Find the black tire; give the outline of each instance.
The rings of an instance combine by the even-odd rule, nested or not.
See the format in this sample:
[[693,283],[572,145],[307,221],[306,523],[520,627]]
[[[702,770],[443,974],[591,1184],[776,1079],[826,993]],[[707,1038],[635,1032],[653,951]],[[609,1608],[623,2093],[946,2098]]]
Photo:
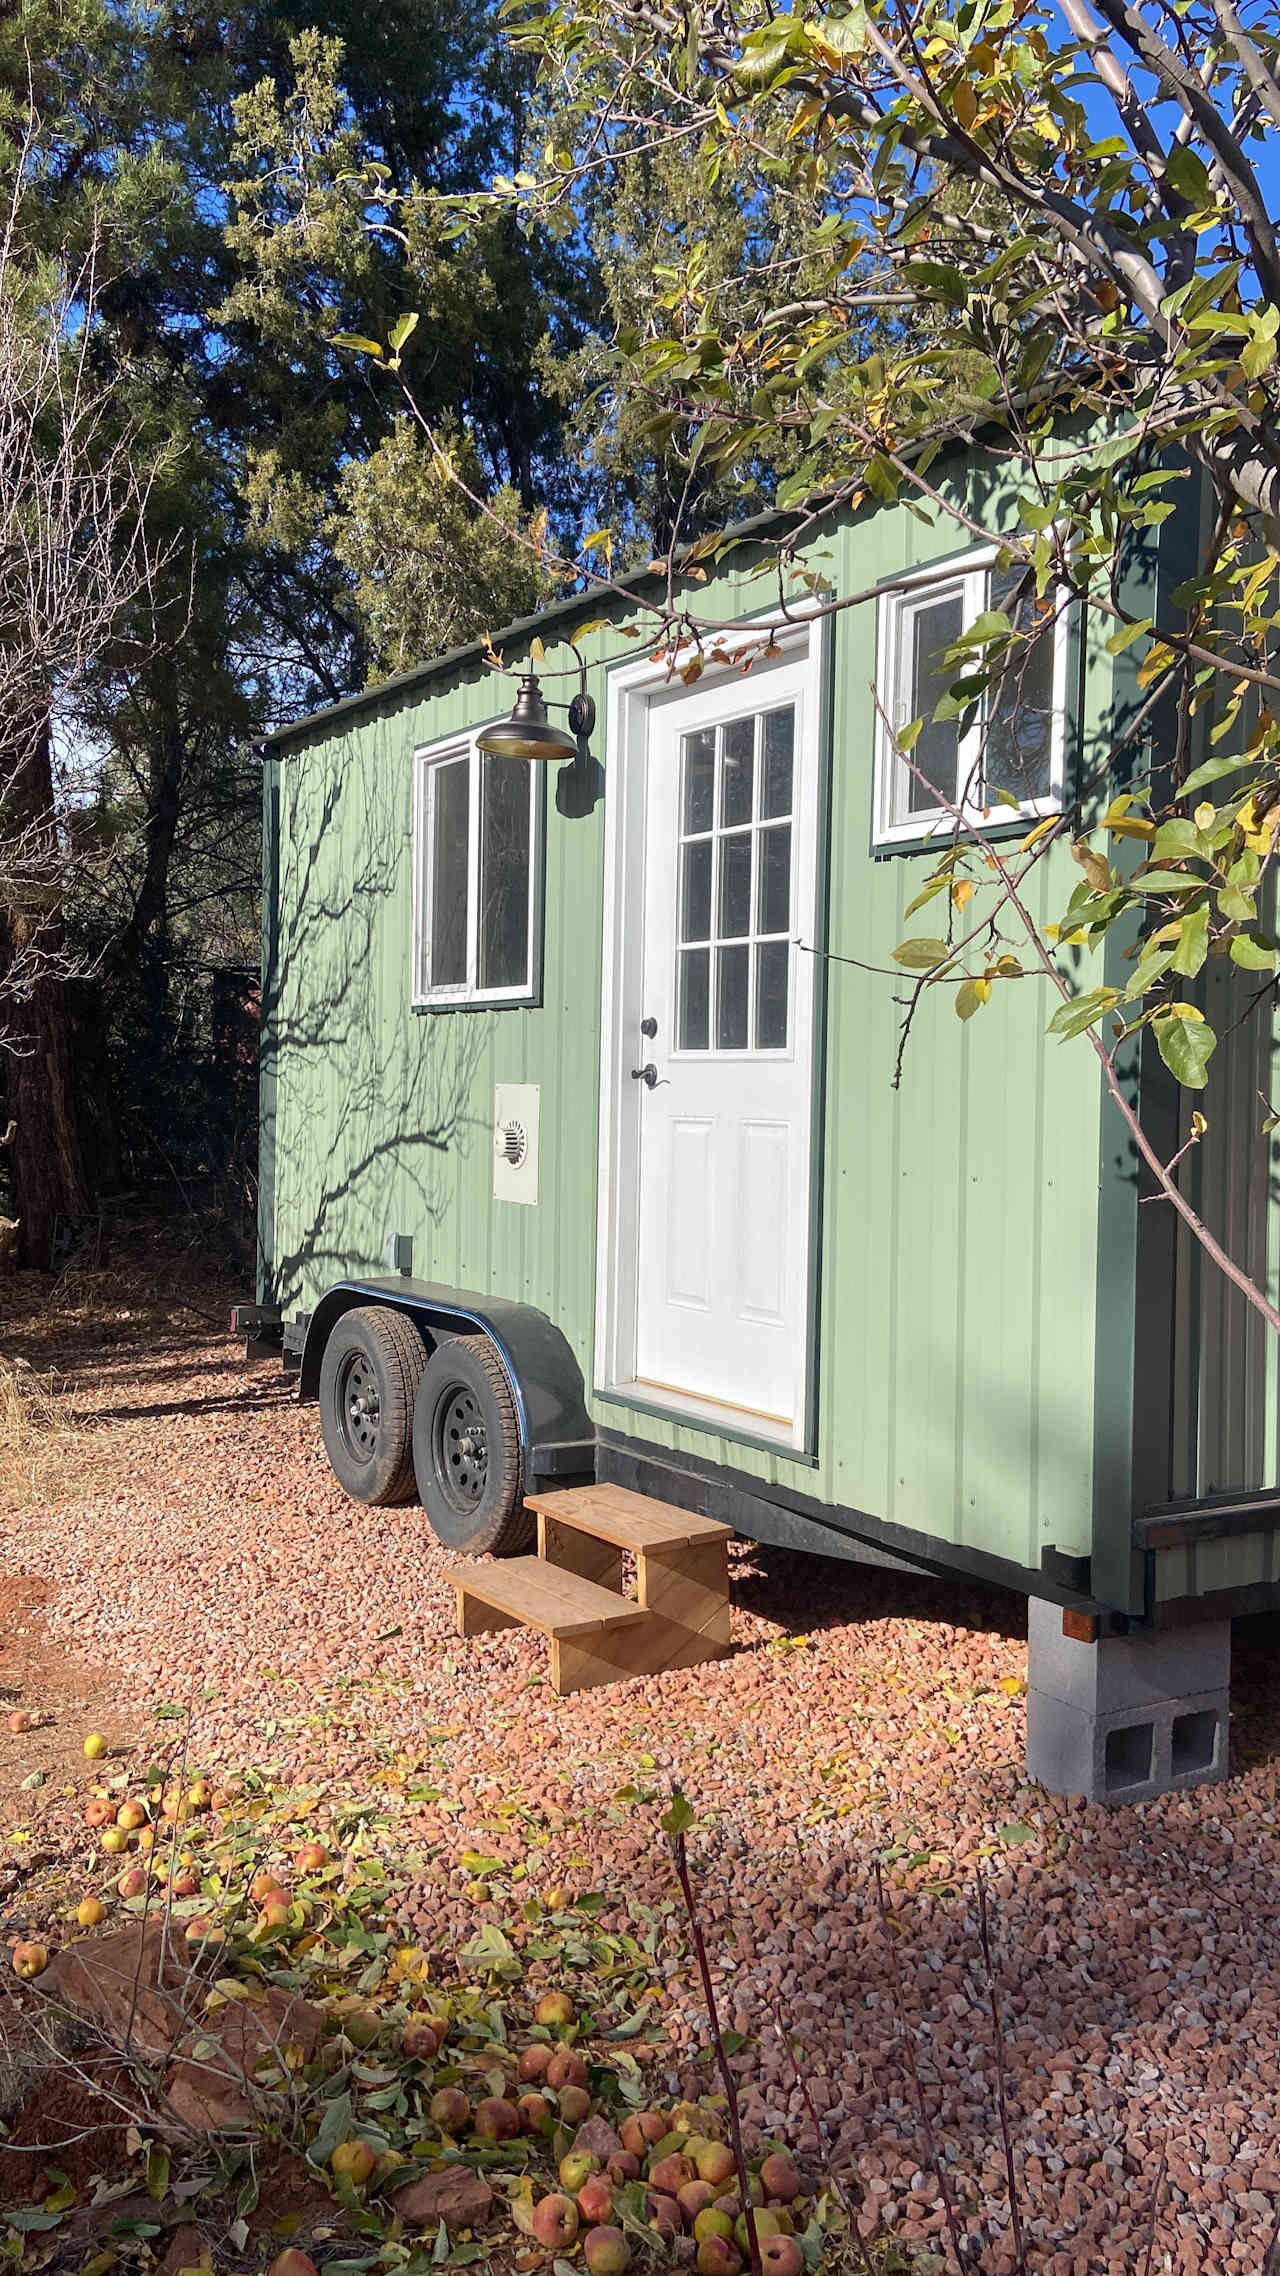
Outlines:
[[420,1498],[434,1532],[448,1548],[472,1555],[511,1555],[527,1547],[534,1532],[534,1516],[524,1508],[521,1441],[515,1405],[506,1371],[492,1344],[482,1335],[441,1338],[423,1373],[416,1397],[413,1424],[413,1454]]
[[422,1338],[410,1318],[391,1307],[377,1305],[354,1308],[340,1317],[325,1346],[318,1383],[323,1437],[331,1468],[348,1496],[372,1507],[400,1504],[414,1499],[413,1422],[415,1399],[427,1358]]

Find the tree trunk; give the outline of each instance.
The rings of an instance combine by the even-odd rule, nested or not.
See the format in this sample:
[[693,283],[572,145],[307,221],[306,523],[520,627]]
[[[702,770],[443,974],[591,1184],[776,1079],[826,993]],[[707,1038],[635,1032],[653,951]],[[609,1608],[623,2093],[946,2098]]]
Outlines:
[[[6,1007],[3,1042],[8,1055],[8,1109],[15,1125],[11,1157],[20,1260],[28,1265],[49,1269],[56,1218],[88,1211],[90,1194],[77,1120],[71,1009],[60,909],[37,911],[11,905],[0,911],[0,973],[11,971],[36,949],[42,969],[30,993]],[[39,739],[10,788],[8,801],[17,822],[50,816],[54,806],[50,736]]]

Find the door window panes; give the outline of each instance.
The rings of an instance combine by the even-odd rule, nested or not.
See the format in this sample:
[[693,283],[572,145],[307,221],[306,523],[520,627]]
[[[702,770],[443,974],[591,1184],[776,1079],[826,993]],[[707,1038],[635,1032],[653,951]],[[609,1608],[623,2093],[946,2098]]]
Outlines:
[[683,1051],[781,1051],[789,1046],[790,940],[795,713],[789,704],[689,733],[682,740],[681,758],[677,1007],[677,1048]]
[[678,1048],[685,1051],[704,1051],[709,1047],[710,1013],[710,976],[711,950],[704,947],[682,951],[679,962],[679,996],[677,1030]]
[[[1054,644],[1050,623],[1026,644],[1017,648],[1006,671],[994,680],[988,695],[983,767],[984,784],[988,796],[1007,790],[1019,803],[1042,799],[1050,794],[1052,779]],[[1034,621],[1034,595],[1027,591],[1026,571],[1017,567],[1002,571],[996,566],[990,575],[990,607],[1005,611],[1019,632],[1029,630]]]

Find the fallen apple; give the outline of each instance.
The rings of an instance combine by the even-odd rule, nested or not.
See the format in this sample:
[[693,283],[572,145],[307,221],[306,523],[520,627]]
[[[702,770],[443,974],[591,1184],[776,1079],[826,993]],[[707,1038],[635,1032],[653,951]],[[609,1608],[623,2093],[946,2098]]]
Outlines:
[[621,2229],[611,2224],[592,2226],[583,2240],[583,2256],[590,2276],[624,2276],[631,2259],[630,2247]]
[[249,1885],[249,1896],[255,1904],[263,1904],[269,1895],[284,1890],[278,1874],[274,1870],[263,1867],[254,1874]]
[[117,1825],[108,1825],[101,1835],[101,1847],[107,1854],[119,1854],[128,1850],[129,1838],[127,1831]]
[[583,2221],[592,2226],[606,2222],[613,2209],[613,2194],[612,2187],[604,2173],[589,2175],[577,2194],[578,2211]]
[[675,2198],[662,2192],[651,2191],[648,2198],[648,2216],[650,2224],[665,2241],[669,2241],[680,2232],[682,2225],[678,2203]]
[[804,2269],[804,2254],[799,2240],[793,2235],[780,2234],[761,2239],[759,2247],[761,2266],[765,2276],[801,2276]]
[[707,2205],[698,2212],[693,2223],[693,2234],[696,2241],[701,2242],[705,2237],[713,2235],[732,2240],[734,2232],[734,2216],[713,2205]]
[[522,2131],[519,2111],[506,2097],[486,2097],[476,2107],[472,2128],[480,2139],[495,2142],[513,2138]]
[[685,2183],[694,2178],[692,2165],[679,2153],[671,2153],[656,2161],[650,2168],[649,2180],[652,2187],[662,2193],[676,2197]]
[[22,1979],[28,1980],[42,1974],[49,1964],[48,1948],[43,1944],[33,1941],[19,1941],[12,1949],[12,1964],[14,1972]]
[[590,2115],[592,2107],[591,2096],[585,2087],[570,2083],[561,2088],[558,2095],[558,2105],[561,2116],[566,2124],[577,2127]]
[[286,2247],[273,2259],[266,2276],[319,2276],[317,2265],[308,2254],[295,2247]]
[[[757,2240],[762,2241],[767,2237],[776,2236],[783,2233],[783,2224],[779,2213],[769,2208],[753,2206],[754,2224]],[[744,2256],[749,2254],[749,2236],[746,2213],[742,2212],[736,2218],[734,2231],[735,2241]]]
[[268,1898],[262,1907],[259,1918],[259,1926],[268,1931],[280,1930],[290,1925],[292,1917],[292,1902],[281,1892]]
[[82,1899],[78,1905],[76,1917],[78,1925],[85,1929],[99,1926],[106,1917],[106,1909],[101,1900],[91,1895]]
[[579,2228],[579,2216],[576,2204],[570,2196],[560,2193],[551,2193],[540,2200],[532,2214],[532,2229],[536,2241],[553,2252],[561,2252],[575,2241]]
[[102,1734],[93,1732],[86,1737],[83,1747],[84,1754],[87,1759],[95,1761],[100,1759],[105,1755],[107,1748],[107,1743],[105,1738]]
[[569,2150],[559,2163],[559,2178],[563,2189],[575,2197],[590,2175],[600,2170],[600,2161],[591,2150]]
[[84,1823],[94,1829],[115,1823],[115,1806],[106,1796],[94,1795],[87,1804],[84,1813]]
[[432,2123],[445,2133],[456,2136],[466,2125],[471,2115],[471,2106],[465,2091],[455,2086],[439,2088],[430,2099],[429,2112]]
[[589,2075],[586,2063],[580,2055],[568,2048],[559,2048],[551,2055],[545,2074],[547,2082],[556,2092],[566,2085],[587,2087]]
[[606,2170],[611,2181],[618,2187],[641,2176],[641,2161],[634,2153],[624,2150],[611,2155],[607,2161]]
[[310,1873],[320,1870],[330,1862],[329,1852],[322,1843],[312,1841],[302,1844],[295,1854],[294,1862],[296,1870],[302,1873]]
[[520,2118],[522,2131],[531,2134],[550,2132],[553,2122],[553,2114],[551,2106],[540,2092],[532,2089],[518,2097],[516,2108]]
[[699,2178],[695,2178],[682,2184],[676,2194],[686,2224],[692,2225],[701,2210],[713,2204],[716,2192],[712,2184]]
[[733,2241],[717,2234],[706,2237],[698,2244],[696,2262],[698,2276],[740,2276],[742,2258]]
[[735,2174],[735,2157],[730,2145],[717,2141],[709,2141],[701,2146],[695,2157],[695,2165],[699,2177],[711,2183],[718,2188]]
[[172,1886],[173,1896],[185,1899],[198,1895],[200,1885],[197,1876],[188,1870],[175,1876]]
[[127,1831],[135,1831],[148,1823],[148,1812],[145,1805],[134,1797],[127,1800],[117,1809],[115,1823]]
[[409,2060],[430,2061],[437,2052],[437,2037],[430,2025],[420,2020],[414,2020],[407,2024],[401,2034],[401,2052]]
[[134,1867],[125,1871],[119,1878],[116,1885],[118,1893],[123,1899],[130,1899],[144,1894],[148,1886],[149,1875],[142,1867]]
[[759,2177],[766,2196],[789,2203],[800,2193],[801,2184],[799,2173],[791,2156],[785,2152],[773,2152],[764,2159],[759,2170]]
[[660,2112],[650,2110],[628,2115],[620,2128],[621,2138],[626,2149],[642,2157],[653,2144],[664,2138],[670,2129],[665,2118]]
[[354,2186],[361,2186],[371,2175],[376,2155],[368,2143],[358,2138],[350,2138],[335,2145],[329,2160],[331,2169],[338,2178],[347,2180]]
[[552,2049],[542,2042],[531,2042],[520,2054],[516,2074],[521,2083],[531,2083],[545,2077],[552,2055]]
[[572,2023],[575,2018],[575,2008],[572,1999],[564,1991],[553,1991],[546,1994],[539,2000],[535,2012],[535,2021],[543,2027],[562,2028]]
[[8,1727],[11,1732],[17,1734],[25,1734],[34,1728],[34,1718],[28,1710],[16,1709],[8,1716]]

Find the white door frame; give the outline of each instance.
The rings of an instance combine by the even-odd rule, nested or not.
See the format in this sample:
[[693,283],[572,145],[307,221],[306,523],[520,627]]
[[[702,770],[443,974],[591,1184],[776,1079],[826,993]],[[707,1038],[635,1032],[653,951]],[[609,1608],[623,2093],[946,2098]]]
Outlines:
[[[804,1227],[806,1296],[803,1311],[803,1375],[794,1428],[775,1440],[750,1414],[716,1410],[692,1396],[664,1398],[652,1385],[635,1385],[636,1304],[641,1090],[623,1060],[641,1050],[644,865],[649,724],[655,702],[675,705],[687,691],[669,666],[644,658],[616,667],[608,677],[607,724],[594,1382],[598,1396],[663,1411],[720,1434],[765,1441],[791,1451],[807,1451],[810,1433],[814,1254],[813,1221],[818,1186],[812,1118],[820,989],[811,987],[807,1055],[808,1224]],[[814,922],[823,902],[818,867],[824,835],[819,807],[823,622],[818,619],[775,631],[776,663],[804,663],[810,783],[805,800],[808,843],[803,855],[812,883],[810,902]],[[760,662],[745,676],[740,668],[707,666],[697,682],[699,692],[717,684],[760,688],[763,705],[772,665]]]

